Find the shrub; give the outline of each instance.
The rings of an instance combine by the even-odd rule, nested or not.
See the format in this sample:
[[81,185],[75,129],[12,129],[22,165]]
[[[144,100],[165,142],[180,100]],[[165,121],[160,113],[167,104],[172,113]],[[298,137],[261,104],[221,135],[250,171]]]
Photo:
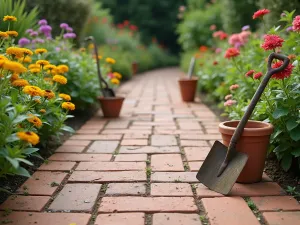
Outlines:
[[[0,18],[4,18],[4,16],[9,15],[14,15],[18,20],[15,22],[10,24],[10,30],[12,30],[17,31],[19,35],[15,39],[17,40],[24,35],[26,30],[32,27],[36,24],[38,14],[37,7],[35,6],[31,8],[33,9],[27,12],[25,9],[25,0],[16,0],[18,1],[10,0],[1,0],[0,14]],[[5,31],[7,28],[7,24],[1,21],[0,26],[0,31]]]

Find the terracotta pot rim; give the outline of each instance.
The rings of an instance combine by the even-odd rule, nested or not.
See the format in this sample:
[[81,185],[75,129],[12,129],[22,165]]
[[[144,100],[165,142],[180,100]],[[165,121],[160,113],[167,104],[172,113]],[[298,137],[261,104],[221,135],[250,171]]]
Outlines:
[[[272,134],[274,130],[274,126],[272,124],[264,122],[259,121],[249,120],[247,123],[247,125],[251,125],[252,127],[248,128],[250,127],[244,128],[244,130],[242,136],[264,136],[270,135]],[[233,135],[233,134],[236,129],[237,125],[240,120],[234,120],[232,121],[226,121],[219,124],[219,129],[220,133],[229,135]]]
[[193,77],[190,79],[185,77],[183,78],[179,78],[178,81],[181,82],[194,82],[199,80],[199,78],[197,77]]
[[113,97],[106,97],[98,96],[97,99],[103,101],[119,100],[123,100],[126,98],[124,97],[119,96]]

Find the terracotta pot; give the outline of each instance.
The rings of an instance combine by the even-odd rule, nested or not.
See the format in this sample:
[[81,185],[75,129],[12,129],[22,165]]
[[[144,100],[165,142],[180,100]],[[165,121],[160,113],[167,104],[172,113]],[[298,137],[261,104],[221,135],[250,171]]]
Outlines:
[[98,99],[100,103],[103,113],[104,117],[114,118],[119,117],[120,112],[123,104],[124,98],[125,97],[98,97]]
[[[274,130],[273,125],[268,123],[250,120],[248,121],[241,137],[238,142],[236,147],[238,151],[248,154],[248,160],[245,166],[237,180],[237,182],[242,183],[255,183],[261,181],[267,153],[270,137]],[[219,130],[222,135],[223,143],[224,145],[229,146],[230,141],[233,134],[239,122],[240,121],[227,121],[219,124]]]
[[133,62],[132,65],[132,72],[134,76],[136,74],[138,70],[138,66],[137,62]]
[[187,78],[183,78],[178,80],[179,83],[182,100],[186,102],[193,102],[194,100],[197,87],[197,84],[198,78],[192,77],[194,78],[189,79]]

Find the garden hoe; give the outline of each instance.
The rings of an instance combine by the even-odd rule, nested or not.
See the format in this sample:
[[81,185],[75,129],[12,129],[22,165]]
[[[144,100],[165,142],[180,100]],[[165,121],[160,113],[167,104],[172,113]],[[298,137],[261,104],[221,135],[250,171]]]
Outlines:
[[[115,97],[115,95],[114,91],[110,88],[109,87],[107,83],[104,78],[103,78],[101,73],[100,64],[98,56],[98,51],[95,39],[91,36],[90,36],[86,38],[85,37],[85,41],[92,41],[94,46],[94,50],[96,58],[97,66],[97,70],[100,86],[101,91],[103,95],[103,97]],[[104,88],[103,86],[103,82],[105,86]]]
[[[254,95],[244,115],[238,125],[232,137],[228,148],[217,140],[212,147],[208,155],[203,163],[196,176],[198,180],[210,189],[216,192],[226,195],[229,193],[232,188],[238,177],[242,171],[248,159],[247,155],[236,150],[236,145],[238,141],[242,134],[247,122],[251,115],[264,90],[267,85],[269,80],[273,74],[277,73],[283,70],[287,67],[289,63],[289,59],[285,56],[274,53],[271,53],[268,59],[268,70],[266,74]],[[283,65],[281,67],[273,69],[271,66],[273,59],[278,59],[283,61]]]
[[188,73],[188,79],[190,80],[192,76],[194,70],[195,62],[195,57],[192,57],[191,59],[189,68]]

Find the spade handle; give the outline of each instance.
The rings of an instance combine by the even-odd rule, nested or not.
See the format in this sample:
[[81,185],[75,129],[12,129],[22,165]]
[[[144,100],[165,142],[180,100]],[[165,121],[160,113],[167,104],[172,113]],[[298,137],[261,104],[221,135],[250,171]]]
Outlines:
[[195,57],[192,57],[191,59],[189,68],[188,73],[188,79],[191,79],[195,64]]
[[[268,82],[272,75],[279,72],[283,71],[288,65],[290,60],[286,56],[275,53],[271,53],[269,56],[268,61],[268,70],[266,74],[255,93],[244,115],[238,125],[231,139],[225,159],[219,170],[219,176],[221,175],[227,166],[229,162],[234,156],[236,152],[236,145],[241,136],[246,125],[252,113],[264,90],[268,83]],[[273,59],[283,60],[283,64],[278,68],[272,68],[272,63]]]

